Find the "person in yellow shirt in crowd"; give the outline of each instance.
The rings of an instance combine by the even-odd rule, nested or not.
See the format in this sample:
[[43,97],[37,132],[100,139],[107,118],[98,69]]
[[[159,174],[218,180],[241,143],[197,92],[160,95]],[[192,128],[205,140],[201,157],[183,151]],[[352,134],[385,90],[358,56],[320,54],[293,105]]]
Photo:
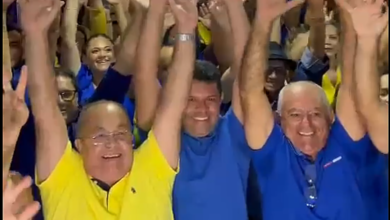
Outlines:
[[[87,105],[82,111],[79,119],[76,146],[79,153],[72,149],[68,139],[66,127],[57,104],[57,96],[53,71],[48,51],[47,32],[51,23],[59,12],[62,4],[60,0],[20,0],[20,7],[22,28],[26,36],[26,61],[29,73],[28,88],[35,120],[37,145],[36,181],[41,191],[45,220],[104,219],[173,220],[171,201],[172,186],[177,172],[180,147],[180,133],[182,113],[186,105],[192,79],[195,55],[195,30],[198,17],[195,2],[189,1],[169,0],[169,4],[178,26],[174,57],[155,117],[152,129],[143,145],[137,150],[132,149],[132,134],[130,130],[130,122],[123,108],[115,103],[104,101],[97,102]],[[148,24],[148,18],[161,14],[168,0],[152,0],[146,19],[145,26],[154,24]],[[119,62],[111,68],[118,68]]]

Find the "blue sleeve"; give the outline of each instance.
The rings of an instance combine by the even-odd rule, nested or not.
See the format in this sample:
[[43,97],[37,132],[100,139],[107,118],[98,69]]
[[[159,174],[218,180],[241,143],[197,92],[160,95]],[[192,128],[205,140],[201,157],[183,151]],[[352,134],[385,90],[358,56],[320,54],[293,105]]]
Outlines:
[[362,168],[367,168],[374,165],[378,164],[379,161],[383,161],[383,165],[386,160],[386,156],[380,153],[377,149],[373,144],[370,138],[367,133],[364,137],[357,141],[354,141],[349,135],[343,126],[338,118],[336,117],[331,129],[329,136],[329,138],[333,138],[340,144],[338,145],[343,147],[342,151],[348,159],[350,161],[359,169]]
[[80,91],[86,89],[92,82],[92,73],[90,73],[89,69],[86,65],[82,64],[78,72],[76,80],[77,80],[77,84],[78,88]]
[[232,107],[229,109],[225,115],[223,120],[227,120],[226,121],[229,131],[231,140],[234,142],[234,146],[238,146],[240,150],[246,154],[250,155],[251,151],[249,146],[246,140],[244,128],[243,126],[235,114]]
[[329,60],[327,56],[325,56],[324,60],[317,59],[311,52],[309,48],[305,48],[305,50],[298,64],[297,68],[293,77],[291,80],[292,82],[297,81],[301,81],[306,80],[311,81],[321,86],[322,84],[322,78],[324,74],[328,71],[329,67]]
[[268,156],[271,154],[269,153],[276,152],[276,149],[287,144],[288,144],[288,140],[285,136],[283,132],[281,127],[276,123],[275,123],[273,128],[267,140],[262,148],[258,150],[254,150],[252,156],[252,158],[257,170],[261,165],[259,164],[270,164],[268,161],[272,158]]
[[124,76],[111,67],[107,70],[107,71],[104,77],[89,100],[89,102],[95,102],[101,100],[107,100],[117,102],[121,104],[124,103],[125,98],[131,82],[132,76]]

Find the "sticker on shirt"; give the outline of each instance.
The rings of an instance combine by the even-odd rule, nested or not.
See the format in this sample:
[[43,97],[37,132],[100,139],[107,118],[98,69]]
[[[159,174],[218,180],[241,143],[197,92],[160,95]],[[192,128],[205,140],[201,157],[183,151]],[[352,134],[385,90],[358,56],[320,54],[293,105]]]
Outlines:
[[331,161],[325,164],[323,167],[326,168],[335,163],[336,163],[342,159],[342,156],[338,156],[340,157],[337,157]]

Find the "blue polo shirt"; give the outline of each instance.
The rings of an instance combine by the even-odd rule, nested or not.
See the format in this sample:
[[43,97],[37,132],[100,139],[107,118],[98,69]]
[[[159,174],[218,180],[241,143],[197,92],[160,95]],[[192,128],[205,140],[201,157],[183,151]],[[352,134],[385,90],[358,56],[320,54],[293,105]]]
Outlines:
[[294,148],[283,132],[280,126],[275,124],[273,130],[263,148],[253,153],[253,162],[258,175],[258,181],[261,186],[261,190],[263,202],[263,214],[264,220],[341,220],[383,220],[388,219],[388,190],[385,172],[387,168],[386,156],[378,152],[367,136],[356,142],[351,139],[337,118],[331,128],[327,144],[319,153],[315,162],[316,178],[315,184],[318,199],[314,208],[307,207],[307,199],[304,193],[309,185],[304,175],[304,168],[310,164],[308,159]]
[[[86,65],[82,64],[78,73],[77,77],[77,81],[79,88],[79,103],[82,105],[86,104],[92,96],[94,94],[95,90],[92,79],[92,73],[90,69]],[[122,100],[120,102],[126,110],[131,122],[132,124],[133,122],[134,114],[135,110],[135,106],[133,102],[126,96],[124,96]],[[116,92],[113,90],[116,90],[117,86],[116,84],[111,84],[109,89],[105,91],[111,91]],[[111,67],[109,69],[113,70]]]
[[176,178],[173,191],[173,207],[174,215],[176,220],[247,220],[248,216],[246,206],[247,181],[250,161],[251,151],[246,142],[243,127],[230,109],[225,116],[221,117],[213,133],[206,137],[202,138],[195,138],[186,133],[182,133],[180,160],[180,171]]

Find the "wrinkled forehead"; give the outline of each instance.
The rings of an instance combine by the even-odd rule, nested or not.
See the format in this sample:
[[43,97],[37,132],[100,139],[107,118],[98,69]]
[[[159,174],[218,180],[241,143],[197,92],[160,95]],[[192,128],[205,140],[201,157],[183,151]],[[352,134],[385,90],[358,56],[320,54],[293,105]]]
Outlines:
[[287,92],[284,96],[282,101],[283,109],[284,112],[297,111],[326,111],[326,106],[324,102],[327,100],[322,100],[322,99],[319,93],[314,91],[308,91],[303,89],[301,90],[294,90]]
[[79,129],[78,131],[81,137],[82,136],[93,134],[97,132],[114,132],[120,130],[131,130],[131,124],[126,112],[123,108],[118,105],[110,104],[100,104],[93,106],[89,107],[89,108],[82,111],[80,116],[79,123]]

